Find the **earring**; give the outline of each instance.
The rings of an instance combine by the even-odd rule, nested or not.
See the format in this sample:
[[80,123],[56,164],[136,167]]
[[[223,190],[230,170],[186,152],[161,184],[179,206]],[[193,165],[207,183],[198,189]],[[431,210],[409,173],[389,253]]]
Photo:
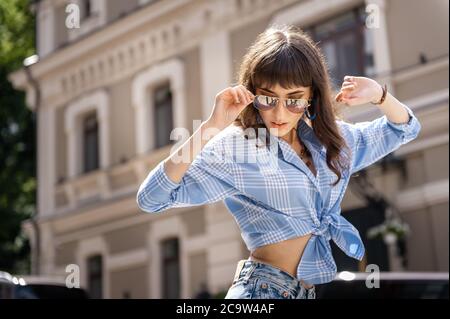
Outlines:
[[[305,111],[305,115],[306,115],[308,119],[313,120],[316,118],[317,114],[316,112],[315,114],[311,116],[310,111],[309,113],[309,109],[308,107]],[[309,105],[312,106],[312,104]]]

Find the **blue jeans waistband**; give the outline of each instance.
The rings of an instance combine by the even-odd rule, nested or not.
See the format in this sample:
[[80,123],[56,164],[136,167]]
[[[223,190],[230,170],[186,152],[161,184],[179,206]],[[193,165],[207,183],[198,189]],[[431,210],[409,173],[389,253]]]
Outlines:
[[[279,285],[285,289],[290,291],[295,294],[300,290],[305,290],[298,279],[292,276],[292,275],[285,271],[272,265],[253,260],[247,259],[249,260],[240,260],[238,265],[233,283],[240,281],[249,282],[247,281],[251,280],[256,277],[262,277],[266,278],[275,283]],[[314,287],[309,289],[314,290]]]

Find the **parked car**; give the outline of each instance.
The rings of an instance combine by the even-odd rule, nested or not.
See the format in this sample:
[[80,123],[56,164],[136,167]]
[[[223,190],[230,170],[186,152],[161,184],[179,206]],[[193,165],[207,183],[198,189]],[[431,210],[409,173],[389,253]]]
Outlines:
[[[317,299],[371,299],[375,298],[382,299],[449,299],[449,273],[404,272],[380,272],[379,281],[379,288],[369,288],[371,281],[369,277],[370,273],[362,273],[342,272],[337,275],[335,280],[328,284],[320,285],[316,285],[316,293]],[[369,285],[365,285],[368,280]]]
[[85,299],[89,297],[86,291],[80,288],[70,288],[66,287],[64,279],[59,277],[22,276],[14,276],[6,272],[0,272],[0,299]]

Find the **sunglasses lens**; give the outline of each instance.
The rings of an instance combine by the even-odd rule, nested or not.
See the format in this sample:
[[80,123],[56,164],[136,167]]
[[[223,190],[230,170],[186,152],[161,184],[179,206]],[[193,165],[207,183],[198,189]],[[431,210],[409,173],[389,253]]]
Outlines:
[[255,99],[255,103],[254,104],[256,108],[263,111],[273,109],[277,104],[277,100],[274,98],[266,96],[258,95],[257,95]]
[[[254,106],[258,109],[264,111],[270,110],[276,107],[278,102],[277,98],[261,95],[257,95],[254,101]],[[295,113],[300,113],[304,112],[309,105],[308,100],[304,99],[288,99],[284,102],[286,107],[290,112]]]
[[286,106],[288,110],[294,113],[300,113],[304,112],[308,105],[308,101],[305,99],[288,99],[286,102]]

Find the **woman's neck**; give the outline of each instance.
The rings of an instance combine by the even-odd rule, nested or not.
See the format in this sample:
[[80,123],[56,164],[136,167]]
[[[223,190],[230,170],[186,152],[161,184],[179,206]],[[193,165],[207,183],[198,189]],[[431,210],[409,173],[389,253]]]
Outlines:
[[281,137],[279,138],[281,138],[286,141],[286,142],[292,146],[294,142],[298,139],[297,133],[297,129],[295,128],[293,128],[285,135]]

